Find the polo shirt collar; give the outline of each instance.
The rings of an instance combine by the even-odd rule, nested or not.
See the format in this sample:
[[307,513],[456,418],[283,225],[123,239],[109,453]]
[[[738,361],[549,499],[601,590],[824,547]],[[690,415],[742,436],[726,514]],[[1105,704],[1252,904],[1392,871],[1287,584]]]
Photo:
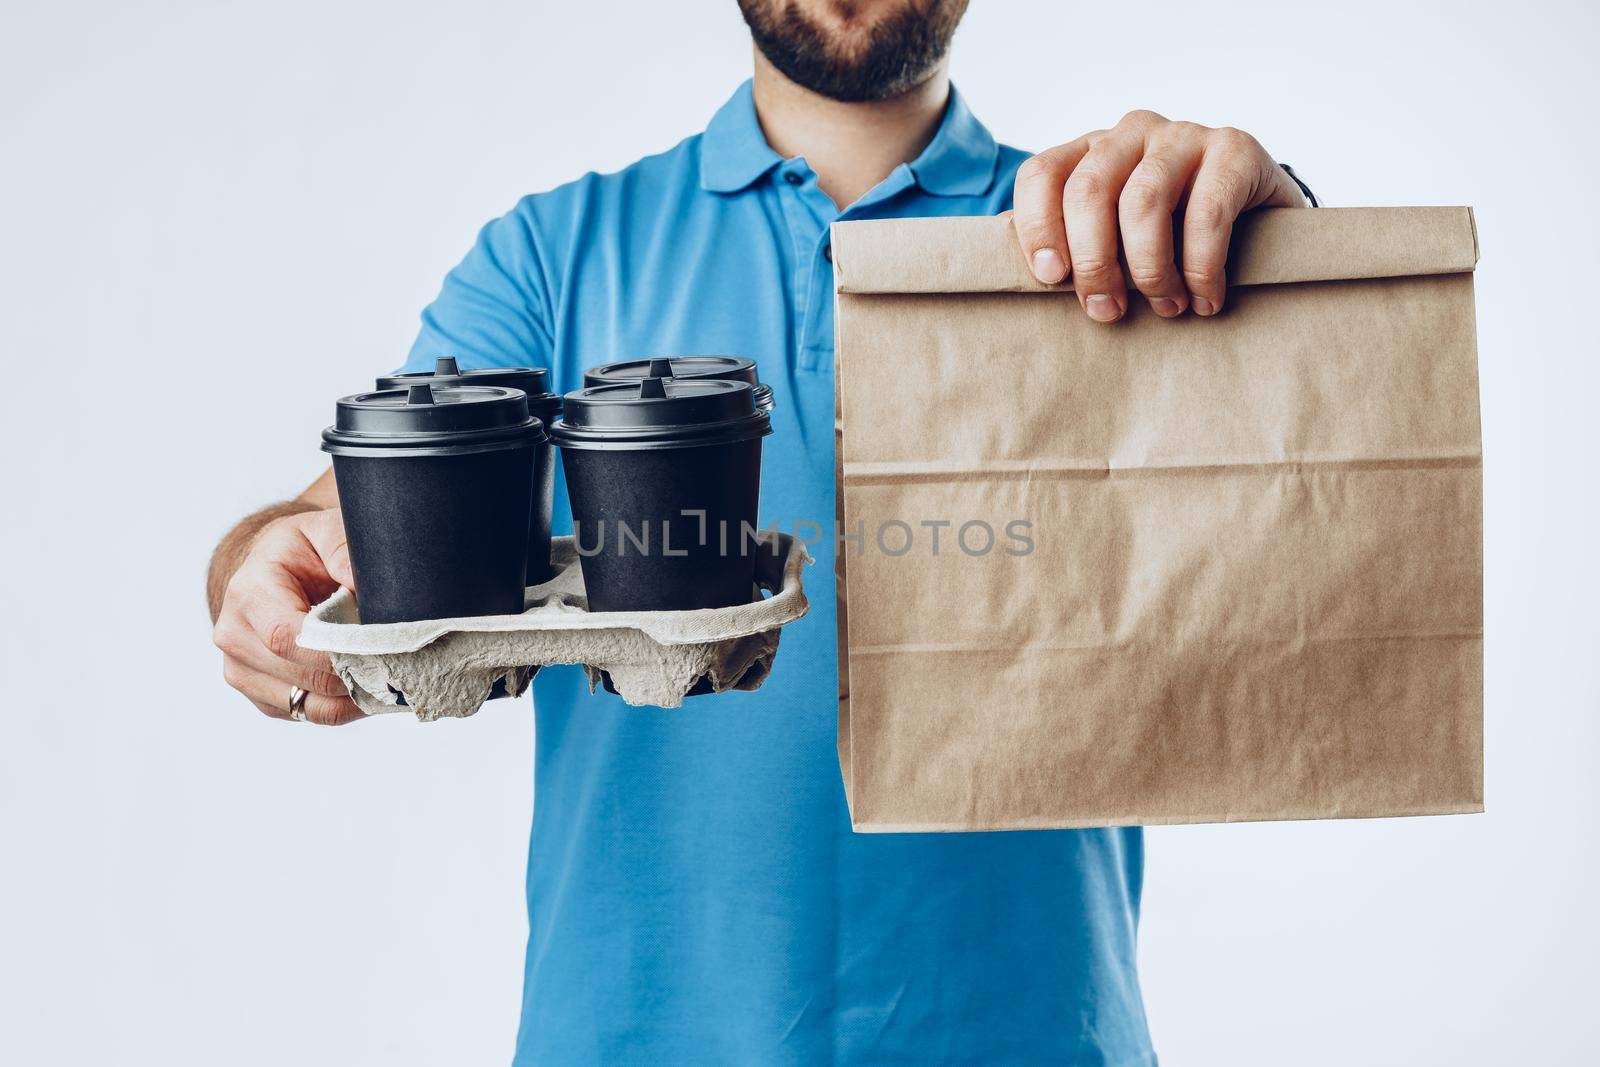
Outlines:
[[736,192],[751,184],[784,160],[768,145],[756,114],[751,81],[746,80],[710,121],[701,141],[701,184],[706,190],[722,193]]
[[[984,126],[974,117],[953,85],[945,115],[933,139],[909,168],[917,184],[927,193],[944,196],[981,195],[992,186],[999,154],[997,144]],[[746,80],[712,119],[701,139],[701,187],[713,192],[733,193],[749,186],[785,160],[768,145],[756,114],[751,81]]]
[[945,196],[973,196],[987,193],[994,181],[999,152],[997,143],[987,129],[975,118],[953,85],[945,116],[934,138],[910,167],[919,185],[929,194]]

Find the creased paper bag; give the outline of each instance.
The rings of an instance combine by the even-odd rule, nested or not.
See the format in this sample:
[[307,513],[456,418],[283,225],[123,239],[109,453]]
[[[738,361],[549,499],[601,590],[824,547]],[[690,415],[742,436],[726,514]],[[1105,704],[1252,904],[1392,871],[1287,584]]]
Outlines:
[[1032,280],[1006,217],[847,222],[834,226],[842,467],[840,762],[858,831],[969,830],[1439,814],[1482,810],[1481,454],[1472,279],[1478,245],[1468,208],[1256,211],[1236,227],[1226,310],[1216,318],[1157,319],[1136,296],[1127,320],[1108,328],[1088,320],[1069,291]]

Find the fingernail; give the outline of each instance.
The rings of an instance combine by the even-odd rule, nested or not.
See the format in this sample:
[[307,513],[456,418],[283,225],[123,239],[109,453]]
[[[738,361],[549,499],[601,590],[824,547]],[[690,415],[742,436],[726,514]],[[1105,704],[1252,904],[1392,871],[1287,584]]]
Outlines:
[[1055,284],[1062,281],[1066,273],[1066,265],[1063,257],[1054,249],[1045,248],[1035,252],[1032,258],[1032,269],[1035,276],[1040,282],[1047,284]]
[[1181,313],[1182,307],[1177,301],[1167,298],[1153,298],[1151,302],[1152,309],[1159,315],[1163,317],[1172,317]]
[[1201,297],[1194,297],[1192,304],[1193,309],[1197,315],[1204,316],[1209,316],[1214,314],[1215,308],[1209,300]]
[[1100,294],[1087,297],[1086,308],[1089,316],[1097,321],[1107,323],[1115,321],[1122,315],[1122,309],[1116,301],[1109,296]]

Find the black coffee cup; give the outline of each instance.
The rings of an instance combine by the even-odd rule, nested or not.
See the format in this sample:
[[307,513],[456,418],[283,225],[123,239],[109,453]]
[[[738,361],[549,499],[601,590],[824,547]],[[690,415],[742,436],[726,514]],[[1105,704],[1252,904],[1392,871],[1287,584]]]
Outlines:
[[750,359],[728,356],[674,356],[618,362],[603,365],[584,371],[584,387],[612,384],[635,384],[643,378],[672,378],[683,380],[721,379],[745,382],[753,388],[756,405],[769,413],[773,407],[773,394],[770,386],[759,382],[755,363]]
[[374,623],[521,613],[527,566],[527,533],[537,454],[548,447],[544,426],[528,412],[526,394],[513,388],[416,385],[402,390],[383,390],[344,397],[337,402],[336,424],[324,431],[322,449],[332,455],[362,623]]
[[737,381],[646,378],[632,385],[602,385],[569,393],[564,399],[564,415],[550,433],[561,450],[574,522],[574,530],[590,611],[721,608],[753,600],[756,552],[765,550],[754,540],[759,496],[761,438],[771,432],[769,416],[757,406],[750,385]]
[[[548,391],[548,370],[536,367],[498,368],[461,371],[454,357],[442,357],[437,360],[433,371],[379,377],[376,382],[378,390],[403,389],[415,384],[463,386],[490,386],[522,390],[526,394],[529,412],[549,429],[561,413],[562,397]],[[554,452],[548,446],[540,445],[535,458],[533,481],[533,504],[529,516],[527,580],[530,585],[540,584],[553,576],[550,561],[551,526],[552,521]]]

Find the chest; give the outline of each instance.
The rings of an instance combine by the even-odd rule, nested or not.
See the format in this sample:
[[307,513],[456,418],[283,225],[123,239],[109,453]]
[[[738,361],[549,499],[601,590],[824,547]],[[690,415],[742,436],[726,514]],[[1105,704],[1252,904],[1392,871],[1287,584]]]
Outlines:
[[635,213],[586,226],[584,240],[572,249],[559,301],[555,337],[558,362],[580,367],[608,360],[684,354],[732,354],[755,359],[764,381],[802,374],[831,376],[833,344],[833,271],[827,228],[836,216],[831,205],[773,191],[770,195],[693,197],[655,218]]

